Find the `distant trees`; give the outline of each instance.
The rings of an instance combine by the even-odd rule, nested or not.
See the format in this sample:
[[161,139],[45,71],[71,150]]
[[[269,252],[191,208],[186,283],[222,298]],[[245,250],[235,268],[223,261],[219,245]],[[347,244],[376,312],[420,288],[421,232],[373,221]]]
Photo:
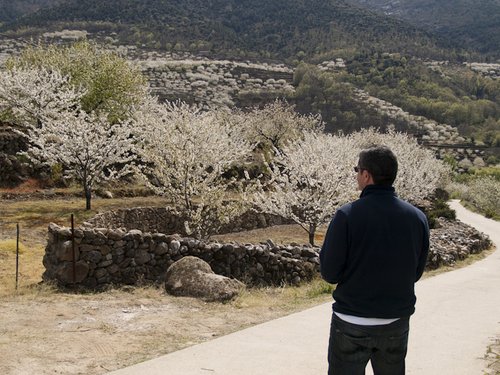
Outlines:
[[262,109],[256,108],[249,112],[241,115],[239,121],[241,125],[243,133],[248,140],[259,145],[261,149],[268,150],[270,149],[281,150],[287,143],[292,142],[302,137],[304,131],[309,131],[318,133],[324,131],[324,126],[319,115],[301,115],[295,111],[293,106],[282,100],[277,100],[266,105]]
[[388,123],[388,118],[360,103],[356,99],[354,93],[354,87],[346,83],[348,76],[344,73],[335,73],[319,70],[316,66],[305,64],[301,64],[296,69],[294,73],[294,84],[296,87],[295,93],[288,99],[296,105],[297,110],[301,113],[315,113],[320,114],[327,131],[335,133],[340,131],[348,133],[358,130],[368,125],[384,129]]
[[88,113],[94,112],[98,114],[105,114],[111,123],[116,123],[129,117],[133,108],[140,106],[148,92],[146,81],[139,68],[131,64],[126,60],[114,53],[100,49],[97,45],[87,41],[82,41],[68,46],[42,45],[35,47],[29,47],[23,51],[19,57],[10,59],[7,63],[8,69],[43,69],[49,71],[57,71],[68,80],[68,84],[75,88],[83,88],[85,92],[80,99],[81,108]]
[[420,115],[441,123],[449,124],[458,128],[462,134],[469,136],[473,135],[477,138],[481,139],[485,137],[487,124],[500,120],[500,85],[496,79],[484,77],[464,66],[448,65],[444,64],[427,66],[421,61],[416,59],[408,60],[403,56],[396,54],[375,54],[368,55],[359,55],[348,62],[347,67],[349,75],[344,76],[345,80],[363,88],[372,95],[390,102],[415,115]]

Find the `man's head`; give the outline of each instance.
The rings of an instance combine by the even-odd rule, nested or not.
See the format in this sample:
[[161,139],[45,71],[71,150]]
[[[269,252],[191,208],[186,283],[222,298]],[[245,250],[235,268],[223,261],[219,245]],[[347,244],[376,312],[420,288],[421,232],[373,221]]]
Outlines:
[[397,158],[389,148],[384,146],[378,146],[360,151],[357,169],[357,176],[358,186],[361,190],[368,185],[374,184],[377,185],[392,186],[397,174],[398,166]]

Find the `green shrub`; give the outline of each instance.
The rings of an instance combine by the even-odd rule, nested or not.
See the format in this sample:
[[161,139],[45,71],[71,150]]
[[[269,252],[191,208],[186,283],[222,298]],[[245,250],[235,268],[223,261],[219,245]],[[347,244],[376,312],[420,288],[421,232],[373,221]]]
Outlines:
[[430,209],[425,212],[429,223],[430,228],[434,228],[438,227],[437,218],[445,218],[451,220],[456,220],[456,212],[450,208],[446,201],[450,198],[447,192],[442,190],[437,193],[438,198],[434,201]]
[[482,176],[473,180],[470,184],[468,190],[463,198],[473,205],[473,206],[487,217],[494,218],[500,218],[500,180],[492,176]]

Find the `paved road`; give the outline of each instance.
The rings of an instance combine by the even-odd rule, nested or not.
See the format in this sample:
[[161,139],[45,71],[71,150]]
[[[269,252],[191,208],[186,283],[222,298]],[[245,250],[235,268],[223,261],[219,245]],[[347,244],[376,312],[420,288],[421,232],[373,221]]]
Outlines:
[[[420,281],[417,285],[417,313],[411,318],[410,345],[407,361],[407,374],[432,375],[480,375],[485,364],[482,358],[492,338],[500,335],[500,250],[485,259],[467,267]],[[307,375],[326,374],[326,354],[331,307],[331,303],[319,306],[222,337],[127,368],[110,373],[116,375],[195,375],[202,374],[235,375]],[[466,210],[455,200],[452,204],[459,219],[490,235],[495,244],[500,248],[500,224]],[[371,368],[366,372],[371,375]]]

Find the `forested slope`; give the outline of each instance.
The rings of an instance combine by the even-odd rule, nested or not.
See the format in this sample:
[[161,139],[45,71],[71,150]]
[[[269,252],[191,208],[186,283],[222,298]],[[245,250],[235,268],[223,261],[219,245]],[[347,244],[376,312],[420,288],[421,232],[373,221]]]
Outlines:
[[141,44],[154,48],[210,52],[231,57],[249,57],[299,59],[307,57],[335,55],[350,56],[356,51],[366,51],[399,52],[433,58],[454,58],[457,53],[456,46],[440,41],[417,28],[401,21],[354,6],[343,0],[290,0],[285,3],[278,0],[213,0],[209,1],[193,0],[176,1],[172,0],[68,0],[57,6],[44,8],[38,12],[20,18],[14,23],[4,26],[4,30],[48,29],[65,27],[82,28],[92,31],[104,30],[117,33],[122,42]]

